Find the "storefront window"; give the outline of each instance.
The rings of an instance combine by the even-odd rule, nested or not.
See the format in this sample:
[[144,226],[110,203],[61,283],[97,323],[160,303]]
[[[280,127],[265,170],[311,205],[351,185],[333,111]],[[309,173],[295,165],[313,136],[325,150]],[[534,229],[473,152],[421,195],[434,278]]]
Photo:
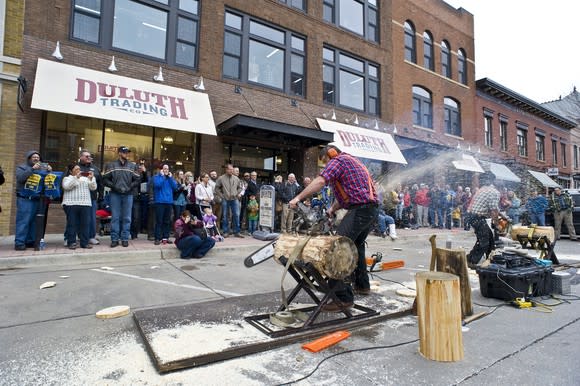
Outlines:
[[153,167],[157,167],[163,164],[168,164],[173,171],[177,170],[190,171],[197,176],[200,173],[195,170],[195,148],[196,138],[194,133],[165,129],[156,129],[154,142]]

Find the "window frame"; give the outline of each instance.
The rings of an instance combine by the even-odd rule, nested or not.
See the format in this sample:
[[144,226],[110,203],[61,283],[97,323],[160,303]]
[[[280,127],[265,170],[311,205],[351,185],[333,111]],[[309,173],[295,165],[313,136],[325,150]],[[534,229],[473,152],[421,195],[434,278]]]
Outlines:
[[[423,87],[415,84],[412,88],[413,110],[413,125],[419,126],[424,128],[433,129],[433,100],[431,91]],[[422,95],[422,93],[426,94],[428,95]]]
[[557,147],[558,142],[557,139],[553,138],[551,139],[552,155],[552,165],[557,166],[558,164],[558,145]]
[[500,150],[503,151],[508,151],[508,123],[507,119],[504,118],[500,116],[499,123],[499,130],[500,146]]
[[[307,76],[307,38],[303,35],[247,14],[230,9],[226,9],[224,17],[224,49],[222,53],[222,78],[232,79],[240,82],[270,89],[295,97],[306,98]],[[269,46],[279,51],[283,51],[284,57],[283,61],[284,65],[282,77],[282,89],[250,78],[250,51],[252,42]],[[260,34],[252,30],[252,26],[262,26],[281,33],[284,41],[279,42],[269,38],[264,34]],[[235,56],[232,52],[225,52],[228,47],[226,43],[228,37],[236,35],[239,39],[239,55]],[[225,68],[226,64],[225,57],[232,58],[238,61],[238,75],[226,74]],[[302,75],[301,79],[293,79],[292,63],[299,57],[302,61]],[[228,25],[228,14],[241,19],[240,28]],[[303,41],[302,49],[295,47],[293,43],[298,40]],[[298,80],[302,83],[301,93],[296,92],[298,86],[294,86]]]
[[452,74],[451,55],[451,46],[447,40],[442,40],[441,45],[441,73],[444,77],[451,78]]
[[562,161],[562,166],[563,168],[567,168],[567,157],[566,155],[567,151],[566,147],[566,143],[561,142],[560,144],[560,148]]
[[[75,11],[76,5],[76,1],[71,2],[71,12],[69,38],[74,41],[99,47],[104,50],[119,52],[138,57],[173,66],[191,69],[197,69],[199,62],[199,42],[201,11],[201,0],[196,0],[197,8],[195,14],[179,8],[179,2],[170,2],[167,5],[155,0],[127,0],[136,4],[164,12],[167,16],[167,24],[165,34],[165,53],[163,59],[158,57],[147,55],[136,51],[132,51],[125,48],[115,47],[113,43],[115,8],[115,2],[111,1],[101,0],[99,24],[99,42],[97,43],[87,41],[74,36],[75,22],[75,17],[78,11]],[[178,39],[179,31],[178,19],[181,17],[194,21],[195,25],[194,38],[194,42],[188,42],[182,39]],[[194,47],[194,59],[192,65],[188,65],[177,62],[177,48],[179,43],[190,45]]]
[[[346,27],[341,24],[341,15],[340,4],[336,4],[342,0],[323,0],[323,20],[328,23],[335,25],[339,28],[362,37],[367,41],[379,44],[380,42],[380,27],[379,29],[380,11],[378,0],[347,0],[353,3],[359,3],[362,7],[362,19],[361,23],[363,28],[363,32],[362,34]],[[372,19],[372,15],[374,12],[374,22]]]
[[467,85],[468,81],[467,67],[468,65],[467,61],[466,54],[463,48],[459,48],[457,52],[458,79],[459,83],[466,85]]
[[536,132],[535,136],[536,152],[536,160],[541,162],[545,162],[545,136],[542,134]]
[[[462,135],[461,118],[461,106],[460,102],[450,97],[447,96],[443,98],[444,100],[444,123],[445,133],[451,135],[459,137],[463,136]],[[447,101],[449,101],[456,105],[454,106]]]
[[578,146],[574,144],[573,147],[573,167],[574,169],[578,169],[579,167],[579,150]]
[[291,8],[299,10],[305,13],[307,13],[308,5],[308,0],[298,0],[303,4],[300,6],[295,5],[295,0],[277,0],[280,2],[286,5]]
[[484,146],[491,148],[493,148],[493,112],[485,110],[484,111]]
[[423,52],[424,50],[423,59],[423,67],[429,70],[434,71],[435,67],[434,54],[434,43],[432,34],[428,31],[423,32]]
[[[380,65],[356,55],[328,45],[324,45],[323,50],[323,92],[322,99],[324,103],[339,107],[357,111],[371,115],[380,116],[381,101],[380,100]],[[353,106],[345,105],[340,103],[341,99],[341,85],[340,80],[343,73],[349,74],[361,77],[364,83],[363,109],[359,109]],[[324,78],[325,72],[331,70],[334,82],[333,90],[327,91]],[[341,57],[350,60],[362,63],[362,71],[350,67],[340,62]],[[376,76],[371,75],[371,68],[376,69]],[[327,96],[331,91],[333,94],[332,102]],[[371,95],[372,88],[376,88],[375,94]],[[371,105],[375,106],[376,111],[371,110]],[[332,59],[328,58],[332,52]]]
[[527,139],[528,131],[527,127],[521,126],[517,126],[516,140],[518,152],[519,157],[528,157],[528,143]]

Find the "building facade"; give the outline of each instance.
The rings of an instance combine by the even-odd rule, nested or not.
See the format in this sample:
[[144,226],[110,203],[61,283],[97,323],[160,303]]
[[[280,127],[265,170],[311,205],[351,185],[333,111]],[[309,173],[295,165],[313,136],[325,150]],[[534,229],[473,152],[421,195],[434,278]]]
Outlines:
[[[163,163],[198,174],[214,169],[220,173],[228,161],[245,170],[257,170],[261,181],[271,181],[274,175],[294,173],[299,177],[318,174],[318,146],[336,140],[350,152],[363,157],[377,178],[414,168],[430,178],[444,180],[449,177],[448,167],[434,173],[419,155],[426,145],[436,153],[456,149],[457,144],[475,138],[473,117],[475,98],[473,16],[464,10],[457,10],[442,1],[325,0],[321,1],[237,0],[120,0],[113,1],[50,0],[26,2],[21,50],[22,56],[21,76],[29,82],[21,111],[16,111],[17,128],[8,144],[13,151],[9,163],[20,163],[28,149],[39,149],[44,159],[58,171],[77,160],[79,149],[86,148],[93,152],[99,168],[115,158],[118,145],[130,146],[134,160],[145,159],[151,170]],[[63,230],[63,215],[57,204],[51,206],[48,218],[48,232]],[[458,170],[469,177],[473,172]],[[13,224],[14,210],[9,212]]]

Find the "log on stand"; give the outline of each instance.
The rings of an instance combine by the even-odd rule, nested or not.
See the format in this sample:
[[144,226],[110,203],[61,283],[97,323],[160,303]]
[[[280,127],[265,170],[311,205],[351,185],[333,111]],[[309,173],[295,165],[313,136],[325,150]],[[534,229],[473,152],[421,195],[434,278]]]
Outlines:
[[416,275],[418,323],[419,321],[420,353],[426,358],[438,361],[455,361],[462,360],[464,356],[461,325],[461,314],[459,280],[457,276],[448,273],[438,272],[421,272]]
[[[340,280],[344,279],[354,271],[357,263],[358,253],[355,245],[349,238],[341,236],[317,236],[311,238],[304,247],[299,259],[306,263],[310,263],[323,275],[330,278]],[[289,257],[302,237],[289,234],[284,234],[277,240],[275,250],[274,258],[278,263],[281,256]]]

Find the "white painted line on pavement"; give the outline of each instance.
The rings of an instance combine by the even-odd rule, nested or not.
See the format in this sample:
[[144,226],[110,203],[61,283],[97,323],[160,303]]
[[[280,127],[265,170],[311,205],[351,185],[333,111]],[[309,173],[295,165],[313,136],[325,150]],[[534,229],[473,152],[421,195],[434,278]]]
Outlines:
[[129,274],[113,271],[109,271],[98,269],[90,269],[93,271],[108,274],[116,275],[130,278],[152,282],[160,284],[164,284],[179,287],[197,290],[201,291],[208,292],[216,293],[228,296],[242,296],[242,294],[225,291],[217,290],[213,290],[206,287],[199,287],[186,284],[180,284],[168,281],[152,278],[143,277],[135,275]]

